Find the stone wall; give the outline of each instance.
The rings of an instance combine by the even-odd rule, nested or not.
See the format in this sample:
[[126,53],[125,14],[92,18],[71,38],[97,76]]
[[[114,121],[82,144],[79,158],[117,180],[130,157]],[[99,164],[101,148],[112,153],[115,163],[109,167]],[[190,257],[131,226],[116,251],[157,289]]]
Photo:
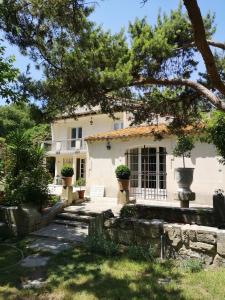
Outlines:
[[142,246],[149,244],[154,247],[156,256],[160,257],[163,253],[163,257],[172,258],[184,259],[193,258],[202,259],[206,265],[225,266],[225,230],[218,229],[214,227],[201,226],[197,225],[170,223],[165,223],[164,221],[155,219],[151,220],[132,218],[116,218],[109,215],[108,219],[100,216],[96,219],[92,220],[90,235],[99,234],[112,241],[124,246],[134,245],[134,244]]
[[[120,213],[120,216],[125,218],[134,217],[138,219],[149,219],[147,220],[156,219],[161,219],[169,223],[195,224],[199,225],[208,226],[213,226],[217,225],[217,217],[213,208],[186,208],[166,206],[160,206],[141,204],[128,204],[123,207]],[[224,221],[225,223],[225,218]]]

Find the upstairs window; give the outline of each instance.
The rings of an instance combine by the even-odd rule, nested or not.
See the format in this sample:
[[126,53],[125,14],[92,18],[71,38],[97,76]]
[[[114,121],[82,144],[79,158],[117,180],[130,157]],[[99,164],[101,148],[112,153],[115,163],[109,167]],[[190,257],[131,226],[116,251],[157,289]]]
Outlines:
[[114,125],[114,130],[123,129],[124,128],[123,123],[122,121],[117,121],[119,122],[115,122]]
[[82,128],[80,127],[76,127],[78,128],[72,128],[71,131],[71,146],[73,149],[76,145],[76,141],[77,139],[81,139],[82,137]]

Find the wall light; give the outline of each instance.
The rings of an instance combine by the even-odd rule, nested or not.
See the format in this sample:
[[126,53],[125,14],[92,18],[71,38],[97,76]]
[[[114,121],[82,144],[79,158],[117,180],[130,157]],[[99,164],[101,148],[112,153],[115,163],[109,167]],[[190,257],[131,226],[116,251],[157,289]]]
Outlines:
[[107,141],[107,142],[106,146],[107,150],[111,150],[111,145],[110,141]]
[[93,125],[93,120],[91,116],[90,125]]

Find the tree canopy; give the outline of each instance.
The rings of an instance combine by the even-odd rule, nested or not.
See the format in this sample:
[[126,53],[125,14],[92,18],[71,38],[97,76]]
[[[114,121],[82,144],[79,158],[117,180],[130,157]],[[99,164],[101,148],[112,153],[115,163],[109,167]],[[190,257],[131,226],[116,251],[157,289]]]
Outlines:
[[[87,105],[91,106],[100,105],[103,112],[112,113],[117,110],[131,110],[135,117],[135,122],[150,121],[155,114],[163,116],[175,116],[178,123],[183,124],[192,120],[199,114],[199,108],[206,108],[209,104],[225,112],[225,104],[224,100],[225,92],[225,62],[222,51],[225,50],[225,44],[213,41],[213,36],[216,29],[214,23],[215,16],[211,13],[202,16],[197,0],[183,0],[184,7],[180,4],[177,10],[173,10],[168,14],[160,14],[155,25],[149,25],[145,19],[137,19],[134,23],[130,24],[128,34],[122,31],[117,34],[107,32],[89,20],[94,7],[90,4],[82,0],[29,0],[4,0],[0,6],[0,27],[5,33],[7,39],[12,43],[19,46],[22,52],[32,58],[37,66],[43,68],[45,76],[45,81],[28,83],[27,88],[32,96],[39,97],[43,102],[43,107],[48,113],[57,112],[72,114],[77,106]],[[198,68],[197,51],[202,57],[206,67],[206,72],[199,75],[197,80],[192,79]],[[212,48],[218,50],[213,53]]]
[[[14,57],[5,58],[4,56],[5,52],[5,47],[1,46],[0,47],[0,98],[4,99],[6,101],[13,101],[17,100],[17,93],[15,90],[15,82],[19,73],[18,69],[14,68],[13,64],[14,60]],[[2,40],[0,38],[0,44]]]

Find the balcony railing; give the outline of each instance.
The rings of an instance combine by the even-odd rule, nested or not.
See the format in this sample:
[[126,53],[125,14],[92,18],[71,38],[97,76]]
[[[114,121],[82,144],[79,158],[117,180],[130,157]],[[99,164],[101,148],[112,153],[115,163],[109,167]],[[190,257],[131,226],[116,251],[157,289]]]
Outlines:
[[46,152],[52,152],[58,154],[62,153],[63,152],[70,152],[85,151],[86,149],[86,141],[85,143],[84,139],[78,138],[76,139],[71,139],[52,141],[45,141],[42,143],[42,147],[44,148]]

